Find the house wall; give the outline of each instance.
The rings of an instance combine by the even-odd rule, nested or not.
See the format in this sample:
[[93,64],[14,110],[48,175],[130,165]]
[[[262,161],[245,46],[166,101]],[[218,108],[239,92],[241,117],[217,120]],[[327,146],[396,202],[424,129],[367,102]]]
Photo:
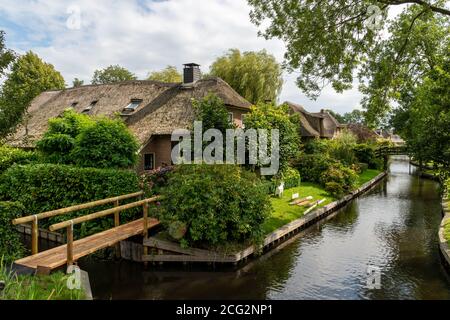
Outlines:
[[[153,153],[155,156],[155,169],[163,166],[172,164],[171,156],[172,148],[171,135],[156,135],[152,137],[150,141],[142,150],[139,157],[139,162],[137,168],[138,173],[141,174],[145,172],[144,167],[144,158],[145,154],[149,154]],[[242,115],[247,113],[247,111],[230,107],[227,107],[228,111],[233,113],[234,122],[238,127],[242,127]]]
[[228,112],[232,112],[233,114],[234,123],[240,128],[242,127],[242,115],[247,113],[250,111],[234,108],[227,106],[227,108]]
[[144,154],[155,153],[155,168],[161,167],[165,164],[167,165],[171,165],[171,149],[172,151],[171,142],[171,135],[157,135],[152,137],[150,141],[143,149],[140,154],[139,161],[137,169],[138,173],[144,173]]

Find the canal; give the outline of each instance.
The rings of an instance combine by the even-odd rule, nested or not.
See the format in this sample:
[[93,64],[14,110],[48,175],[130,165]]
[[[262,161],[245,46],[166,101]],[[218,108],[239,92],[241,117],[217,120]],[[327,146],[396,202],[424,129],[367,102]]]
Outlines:
[[[330,219],[303,232],[280,248],[254,261],[240,270],[227,270],[202,267],[163,266],[144,269],[142,265],[128,262],[82,263],[82,268],[89,272],[93,293],[96,299],[450,299],[450,279],[441,265],[438,249],[437,231],[441,220],[439,186],[436,182],[419,178],[413,174],[415,169],[410,169],[407,158],[396,157],[391,159],[389,177],[374,189],[344,208]],[[380,288],[367,287],[367,273],[369,265],[379,271]]]

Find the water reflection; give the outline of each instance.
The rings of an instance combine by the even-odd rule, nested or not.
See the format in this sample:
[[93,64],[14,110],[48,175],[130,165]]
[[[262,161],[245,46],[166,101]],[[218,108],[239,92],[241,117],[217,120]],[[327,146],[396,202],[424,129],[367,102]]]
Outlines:
[[[110,263],[86,263],[82,266],[89,271],[95,297],[102,299],[450,299],[450,281],[439,261],[437,231],[441,219],[438,184],[409,174],[410,169],[406,158],[395,157],[390,166],[390,176],[372,191],[352,203],[331,219],[309,229],[277,250],[238,271],[221,269],[211,272],[211,268],[169,266],[155,267],[145,270],[141,265],[126,262]],[[382,287],[379,291],[366,289],[366,272],[369,265],[378,266],[382,272]]]

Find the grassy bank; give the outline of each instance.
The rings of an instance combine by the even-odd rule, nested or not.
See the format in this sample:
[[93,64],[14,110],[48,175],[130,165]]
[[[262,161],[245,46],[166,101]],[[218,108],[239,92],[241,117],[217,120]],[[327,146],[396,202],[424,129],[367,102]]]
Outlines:
[[[292,195],[298,193],[301,198],[312,196],[315,201],[325,199],[325,201],[318,208],[322,207],[336,200],[338,200],[325,190],[324,188],[316,184],[303,182],[300,187],[285,190],[284,194],[282,198],[273,198],[271,199],[274,210],[272,216],[268,219],[264,225],[264,231],[268,234],[285,225],[293,221],[302,217],[308,208],[289,204],[292,200]],[[357,189],[371,180],[382,172],[378,170],[367,170],[360,175],[356,185]]]
[[81,300],[85,298],[85,296],[82,290],[70,290],[67,286],[67,282],[68,276],[60,272],[47,276],[18,276],[9,271],[6,267],[4,263],[0,260],[0,281],[5,282],[5,287],[3,291],[0,291],[0,300]]
[[447,243],[450,247],[450,222],[448,222],[444,227],[444,236],[447,241]]

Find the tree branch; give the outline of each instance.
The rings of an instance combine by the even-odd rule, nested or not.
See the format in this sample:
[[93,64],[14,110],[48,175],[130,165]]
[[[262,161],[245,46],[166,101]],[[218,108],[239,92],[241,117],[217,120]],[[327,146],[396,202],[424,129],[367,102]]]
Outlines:
[[382,1],[384,0],[378,0],[379,2],[390,5],[412,4],[415,4],[420,5],[429,9],[434,12],[450,16],[450,10],[449,10],[445,8],[438,7],[427,2],[423,0],[388,0]]

